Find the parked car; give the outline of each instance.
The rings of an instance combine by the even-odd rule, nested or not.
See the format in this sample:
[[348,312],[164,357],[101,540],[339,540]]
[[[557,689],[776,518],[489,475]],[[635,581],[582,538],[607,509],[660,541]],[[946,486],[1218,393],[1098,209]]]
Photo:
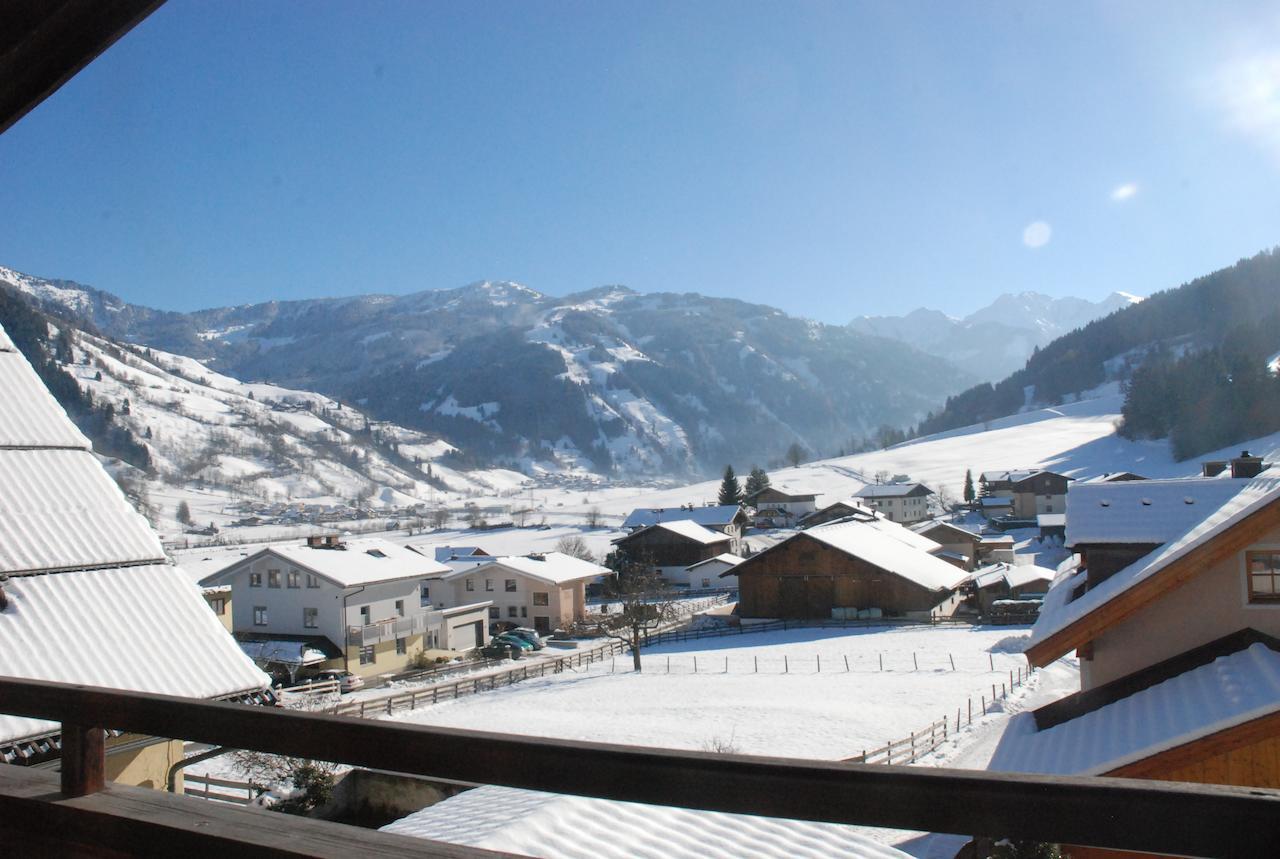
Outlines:
[[524,639],[512,633],[508,632],[493,637],[492,641],[506,643],[522,651],[532,651],[534,648],[532,644]]
[[539,650],[544,649],[545,644],[540,636],[535,630],[527,628],[516,628],[505,633],[506,635],[517,636],[531,644],[534,650]]
[[494,659],[517,658],[512,651],[519,653],[518,649],[507,643],[494,641],[480,649],[481,656],[487,659]]
[[338,683],[340,693],[348,693],[363,688],[365,684],[363,678],[341,669],[328,669],[318,672],[315,676],[315,682],[323,682],[334,681]]

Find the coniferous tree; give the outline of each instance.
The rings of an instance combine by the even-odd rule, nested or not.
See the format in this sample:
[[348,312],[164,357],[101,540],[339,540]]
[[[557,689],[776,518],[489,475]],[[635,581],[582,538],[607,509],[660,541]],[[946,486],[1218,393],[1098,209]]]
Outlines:
[[972,470],[966,469],[963,487],[963,500],[967,503],[972,503],[975,499],[975,491],[971,471]]
[[742,502],[742,489],[731,465],[727,465],[723,477],[718,496],[718,504],[723,505],[736,505]]
[[750,498],[770,486],[770,480],[766,472],[758,466],[753,465],[745,484],[744,493],[744,498]]

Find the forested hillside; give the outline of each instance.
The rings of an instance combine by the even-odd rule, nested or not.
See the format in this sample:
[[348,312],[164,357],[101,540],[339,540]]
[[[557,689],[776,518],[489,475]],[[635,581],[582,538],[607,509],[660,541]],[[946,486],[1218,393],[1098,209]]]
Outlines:
[[995,385],[981,384],[948,399],[945,408],[918,425],[923,435],[1011,415],[1027,404],[1053,405],[1111,379],[1124,380],[1126,396],[1124,433],[1130,437],[1156,438],[1171,436],[1180,459],[1278,429],[1275,378],[1266,367],[1269,357],[1280,350],[1280,329],[1275,320],[1280,304],[1280,253],[1267,251],[1182,286],[1154,294],[1146,300],[1091,323],[1056,340],[1034,354],[1023,368]]

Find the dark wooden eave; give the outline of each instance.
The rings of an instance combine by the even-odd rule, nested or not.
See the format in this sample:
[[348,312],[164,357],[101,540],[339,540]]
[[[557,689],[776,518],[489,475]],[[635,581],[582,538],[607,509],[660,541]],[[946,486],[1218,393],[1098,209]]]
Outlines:
[[165,0],[5,0],[0,5],[0,134],[8,129],[162,4]]

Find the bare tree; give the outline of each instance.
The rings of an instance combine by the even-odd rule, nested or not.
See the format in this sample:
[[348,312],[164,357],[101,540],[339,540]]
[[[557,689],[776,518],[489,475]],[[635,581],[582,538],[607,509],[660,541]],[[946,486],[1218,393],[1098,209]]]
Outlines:
[[807,452],[805,448],[797,442],[793,442],[788,448],[785,454],[786,460],[793,468],[804,462],[807,456]]
[[565,535],[555,544],[554,551],[576,558],[594,563],[596,559],[594,555],[590,550],[585,540],[579,535]]
[[621,604],[620,610],[602,616],[596,625],[595,632],[622,642],[631,649],[634,669],[638,674],[642,671],[641,650],[649,633],[664,624],[676,619],[678,615],[676,604],[665,584],[649,564],[624,557],[615,556],[617,571],[613,583],[615,599]]
[[444,507],[437,507],[430,511],[429,520],[433,528],[438,529],[444,528],[449,523],[451,513]]
[[585,519],[587,527],[591,529],[599,529],[602,525],[603,514],[598,506],[593,506],[585,513]]

